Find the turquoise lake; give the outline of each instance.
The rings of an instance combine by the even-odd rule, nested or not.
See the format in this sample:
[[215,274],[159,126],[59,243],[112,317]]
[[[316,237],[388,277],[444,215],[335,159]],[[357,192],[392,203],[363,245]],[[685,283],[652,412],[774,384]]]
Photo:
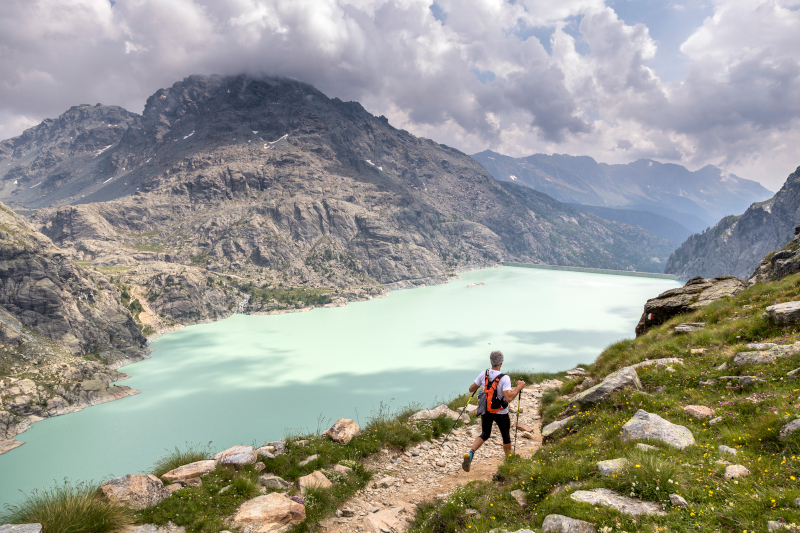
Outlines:
[[[679,285],[673,280],[505,267],[468,272],[448,284],[393,292],[386,298],[300,313],[271,316],[236,315],[220,322],[188,327],[153,340],[151,358],[121,369],[132,377],[121,383],[139,390],[141,394],[40,422],[16,438],[27,444],[0,456],[0,504],[20,502],[22,493],[63,481],[96,480],[145,471],[165,450],[188,443],[206,445],[217,451],[238,444],[262,444],[290,433],[323,431],[341,416],[365,423],[382,403],[394,410],[413,403],[429,406],[465,391],[473,379],[488,365],[488,352],[499,348],[505,355],[504,369],[554,371],[593,361],[606,345],[632,335],[646,299]],[[487,285],[467,288],[468,284],[480,282]]]

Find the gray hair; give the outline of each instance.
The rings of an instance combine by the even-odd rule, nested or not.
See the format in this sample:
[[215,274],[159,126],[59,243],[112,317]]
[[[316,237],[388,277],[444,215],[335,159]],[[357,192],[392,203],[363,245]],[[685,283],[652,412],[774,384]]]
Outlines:
[[490,360],[491,364],[493,367],[501,365],[503,363],[504,359],[502,352],[498,351],[493,351],[490,355]]

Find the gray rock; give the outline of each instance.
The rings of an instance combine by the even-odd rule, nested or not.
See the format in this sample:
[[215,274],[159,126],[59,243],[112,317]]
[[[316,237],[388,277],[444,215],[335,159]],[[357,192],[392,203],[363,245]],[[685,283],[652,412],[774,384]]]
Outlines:
[[235,446],[216,454],[212,457],[220,464],[225,464],[237,466],[253,465],[257,460],[257,454],[252,446]]
[[[478,511],[474,509],[466,509],[465,514],[465,516],[471,517],[472,516],[477,516],[480,514],[479,511]],[[527,531],[525,530],[519,530],[522,531]]]
[[186,533],[186,529],[185,526],[177,526],[170,522],[163,526],[157,526],[153,524],[134,525],[123,528],[119,533]]
[[776,360],[775,356],[768,352],[739,352],[734,356],[733,362],[735,365],[756,364],[772,363]]
[[444,416],[453,420],[459,419],[459,414],[443,404],[433,409],[420,411],[412,415],[408,420],[416,420],[435,419],[440,416]]
[[797,377],[800,372],[800,368],[797,368],[787,373],[787,376],[790,377]]
[[288,490],[292,484],[282,478],[274,475],[275,474],[264,474],[259,476],[258,480],[261,485],[268,488],[278,490]]
[[299,462],[298,465],[302,467],[305,466],[318,459],[318,454],[314,454]]
[[800,417],[788,423],[781,428],[779,435],[779,440],[783,441],[787,439],[790,435],[796,431],[800,430]]
[[775,520],[777,521],[768,521],[767,524],[768,531],[769,533],[773,533],[784,529],[784,524],[780,521]]
[[635,369],[630,367],[625,367],[609,375],[600,383],[574,396],[570,404],[588,404],[602,402],[608,400],[616,392],[625,389],[631,389],[641,390],[642,386]]
[[600,461],[596,463],[596,467],[602,476],[607,476],[615,474],[625,469],[630,465],[630,461],[626,458],[618,458],[615,459]]
[[541,434],[543,438],[549,437],[551,435],[568,424],[575,416],[571,416],[564,419],[557,421],[551,423],[542,428]]
[[661,358],[659,359],[653,359],[642,361],[638,363],[631,365],[630,368],[636,369],[653,365],[664,366],[675,364],[684,364],[683,359],[679,358]]
[[763,316],[780,325],[785,325],[797,323],[800,318],[800,301],[792,301],[773,305],[768,307],[767,307]]
[[280,441],[275,441],[266,443],[265,446],[271,446],[275,449],[273,453],[276,455],[279,455],[286,452],[286,443],[285,439]]
[[670,502],[673,507],[684,508],[688,507],[688,502],[684,498],[677,494],[670,494],[669,496]]
[[716,417],[712,419],[709,422],[710,425],[714,425],[718,423],[723,421],[723,417]]
[[683,323],[678,325],[674,327],[674,333],[689,333],[701,330],[705,327],[705,323],[699,322],[701,323]]
[[695,440],[691,431],[686,427],[674,424],[655,414],[648,413],[640,409],[630,420],[623,425],[621,437],[623,442],[634,440],[655,440],[663,442],[675,448],[682,449],[695,444]]
[[324,436],[328,436],[334,441],[341,444],[346,444],[361,431],[360,426],[350,419],[341,418],[329,429],[322,434]]
[[724,445],[720,445],[717,450],[721,453],[729,454],[735,456],[738,454],[737,450]]
[[757,383],[763,383],[764,380],[756,376],[745,375],[739,377],[739,385],[742,387],[748,387]]
[[527,496],[525,491],[521,489],[517,489],[509,493],[512,497],[519,505],[520,507],[525,508],[527,505]]
[[794,502],[795,507],[796,507],[800,508],[800,497],[799,497],[795,499]]
[[744,346],[750,350],[761,351],[767,350],[772,348],[777,345],[774,343],[749,343]]
[[30,524],[16,524],[0,525],[0,533],[42,533],[42,528],[41,524],[37,523],[32,523]]
[[588,522],[557,514],[550,514],[545,517],[542,526],[542,533],[596,533],[597,531],[594,525]]
[[170,496],[170,492],[166,489],[161,481],[155,475],[135,475],[129,474],[111,480],[103,484],[98,488],[98,492],[109,501],[126,506],[134,510],[143,510],[154,506]]
[[609,489],[601,488],[588,491],[582,490],[574,492],[569,497],[575,501],[609,507],[622,513],[634,516],[645,515],[655,515],[662,516],[666,514],[659,505],[652,502],[647,502],[621,495]]
[[640,450],[645,451],[649,451],[658,450],[658,447],[643,443],[637,443],[635,447]]

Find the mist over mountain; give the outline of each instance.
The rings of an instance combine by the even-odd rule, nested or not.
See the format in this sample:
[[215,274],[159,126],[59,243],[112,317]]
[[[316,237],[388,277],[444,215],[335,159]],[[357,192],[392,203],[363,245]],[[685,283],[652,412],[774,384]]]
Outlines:
[[671,219],[692,232],[701,231],[726,215],[741,213],[753,203],[767,199],[774,194],[758,183],[732,175],[710,165],[693,172],[682,166],[643,159],[624,165],[599,163],[589,156],[551,155],[537,154],[521,158],[513,158],[489,150],[473,155],[496,179],[524,184],[543,192],[563,202],[595,206],[651,212]]

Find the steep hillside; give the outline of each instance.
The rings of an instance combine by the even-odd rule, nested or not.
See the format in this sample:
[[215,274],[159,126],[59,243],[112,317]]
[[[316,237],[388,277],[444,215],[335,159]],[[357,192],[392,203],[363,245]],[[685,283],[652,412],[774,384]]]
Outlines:
[[659,215],[653,212],[585,205],[586,204],[568,204],[574,207],[605,219],[624,223],[641,227],[651,234],[669,240],[677,246],[688,238],[692,233],[689,229],[677,222],[665,216]]
[[543,192],[563,202],[605,207],[623,208],[651,212],[671,219],[692,231],[701,231],[724,216],[741,213],[752,203],[769,198],[772,193],[757,183],[726,173],[711,165],[694,172],[678,165],[664,164],[650,160],[640,160],[624,165],[610,165],[597,162],[589,156],[550,155],[538,154],[522,158],[512,158],[489,150],[473,155],[496,179],[524,184]]
[[800,222],[800,167],[789,176],[781,189],[772,199],[752,205],[743,215],[725,217],[718,224],[701,234],[691,236],[669,259],[665,272],[689,278],[694,276],[711,277],[730,275],[745,278],[750,277],[761,259],[772,251],[783,248],[793,237],[795,228]]
[[372,116],[356,103],[330,99],[312,87],[289,79],[193,76],[150,96],[141,119],[133,121],[117,143],[97,157],[105,162],[96,178],[101,184],[79,189],[85,182],[77,178],[45,195],[30,200],[14,188],[8,197],[26,206],[51,205],[33,217],[43,232],[81,261],[89,261],[94,268],[117,267],[119,281],[137,286],[148,318],[156,329],[218,318],[237,310],[256,312],[341,302],[371,296],[391,287],[444,281],[460,269],[488,266],[507,260],[660,272],[671,248],[669,243],[637,228],[581,213],[543,195],[533,203],[503,187],[474,160],[459,151],[393,128],[385,118]]

